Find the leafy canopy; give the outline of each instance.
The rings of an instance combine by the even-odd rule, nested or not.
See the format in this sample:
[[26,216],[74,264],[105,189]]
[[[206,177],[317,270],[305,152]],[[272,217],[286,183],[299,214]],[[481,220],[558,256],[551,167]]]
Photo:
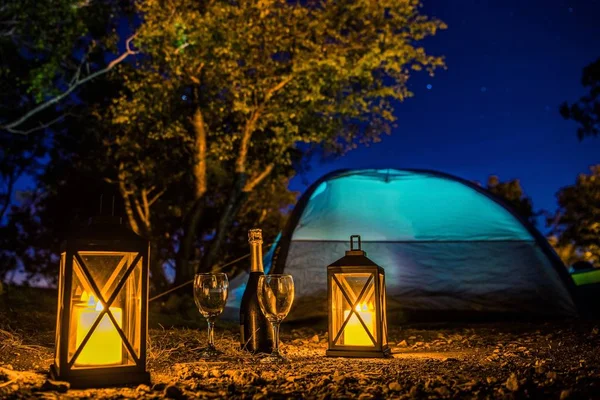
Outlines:
[[292,160],[288,149],[300,142],[321,144],[340,152],[377,140],[381,134],[390,131],[395,103],[412,95],[406,85],[411,70],[433,70],[444,65],[442,57],[429,56],[417,42],[445,27],[442,22],[418,14],[419,1],[382,0],[289,2],[284,0],[238,1],[150,0],[139,3],[139,11],[145,17],[135,43],[145,56],[139,58],[138,70],[126,73],[127,90],[115,103],[111,111],[112,122],[120,127],[126,136],[138,141],[134,133],[145,132],[150,139],[177,139],[179,144],[192,145],[190,119],[196,109],[201,109],[208,136],[208,159],[220,162],[237,160],[247,138],[251,138],[251,167],[256,171],[267,164],[290,165]]
[[600,164],[590,167],[590,174],[581,174],[574,185],[562,188],[557,194],[559,209],[555,217],[551,221],[552,233],[560,238],[558,243],[563,246],[572,245],[583,255],[585,259],[596,263],[600,262]]
[[504,200],[524,219],[535,225],[536,221],[535,220],[539,213],[534,212],[532,201],[524,192],[518,179],[501,182],[497,176],[492,175],[488,178],[487,189],[491,192]]
[[[254,190],[261,184],[261,190],[276,181],[278,189],[303,156],[302,150],[316,145],[336,154],[380,140],[381,135],[390,132],[395,120],[394,107],[411,94],[406,85],[411,72],[425,70],[431,73],[444,65],[442,57],[428,55],[418,43],[446,25],[419,14],[419,2],[414,0],[301,1],[273,0],[249,1],[148,0],[136,4],[143,20],[133,41],[138,54],[135,66],[121,64],[119,68],[125,88],[105,114],[111,136],[106,140],[110,156],[119,168],[119,182],[130,222],[153,236],[153,211],[179,196],[180,200],[165,208],[183,219],[177,272],[191,273],[185,262],[192,257],[190,247],[203,249],[202,269],[212,268],[221,244],[235,236],[231,230],[248,229],[249,220],[236,216],[252,205]],[[202,236],[207,225],[215,227],[208,245]]]
[[587,136],[597,136],[600,132],[600,58],[584,68],[582,76],[582,85],[589,89],[589,93],[581,97],[579,101],[571,105],[564,103],[559,110],[564,118],[576,121],[579,125],[577,130],[577,134],[580,140]]

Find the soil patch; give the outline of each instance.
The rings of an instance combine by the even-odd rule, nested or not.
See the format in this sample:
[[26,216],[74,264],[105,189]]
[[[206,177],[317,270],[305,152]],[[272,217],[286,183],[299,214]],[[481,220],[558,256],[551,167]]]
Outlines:
[[308,327],[282,326],[282,351],[291,362],[275,365],[262,363],[260,359],[238,350],[238,330],[225,323],[217,324],[217,347],[225,353],[221,359],[207,362],[199,359],[199,352],[206,342],[206,330],[177,328],[169,329],[152,329],[150,333],[148,367],[152,375],[152,385],[86,390],[70,390],[59,382],[48,381],[46,374],[53,358],[53,331],[4,330],[0,332],[0,398],[16,399],[36,397],[49,398],[234,398],[244,399],[277,398],[511,398],[600,398],[600,338],[598,321],[571,321],[546,323],[513,323],[410,325],[390,328],[389,335],[394,357],[387,359],[328,358],[324,356],[328,344],[325,330]]

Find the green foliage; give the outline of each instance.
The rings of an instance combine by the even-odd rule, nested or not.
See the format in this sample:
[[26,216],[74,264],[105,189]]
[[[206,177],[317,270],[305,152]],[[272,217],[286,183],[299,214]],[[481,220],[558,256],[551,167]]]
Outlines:
[[[276,184],[286,206],[292,198],[282,184],[299,160],[297,146],[301,144],[322,147],[335,154],[342,154],[360,145],[379,141],[382,134],[390,133],[395,120],[393,107],[412,94],[406,86],[411,71],[425,70],[431,72],[444,65],[443,58],[429,55],[417,43],[446,26],[419,14],[419,1],[384,0],[291,2],[284,0],[244,1],[240,2],[183,0],[169,1],[149,0],[137,4],[144,21],[137,32],[135,46],[142,52],[134,69],[124,65],[119,69],[126,88],[109,109],[106,118],[114,135],[109,145],[111,158],[125,166],[124,182],[134,193],[150,187],[166,189],[154,208],[179,196],[167,209],[186,219],[196,208],[203,183],[207,189],[203,202],[202,232],[219,232],[226,227],[228,248],[235,237],[246,247],[245,230],[261,220],[261,202],[253,199],[254,183],[263,185],[258,192],[269,191],[268,184]],[[196,245],[204,254],[210,242],[199,232]],[[280,210],[273,208],[267,213],[275,216],[274,226],[281,226]],[[199,150],[200,131],[206,135],[206,155]],[[234,224],[231,218],[241,209],[244,216]],[[195,167],[206,164],[206,174]]]
[[[76,79],[105,66],[105,52],[116,52],[116,26],[131,9],[130,1],[112,0],[85,1],[65,0],[21,0],[4,2],[0,6],[0,114],[0,278],[9,270],[21,264],[32,275],[39,273],[55,276],[58,242],[71,225],[89,217],[88,210],[81,215],[86,206],[83,192],[89,191],[92,182],[102,184],[104,177],[110,176],[110,163],[86,160],[86,156],[93,157],[101,144],[96,131],[92,133],[91,125],[98,126],[92,116],[111,93],[111,86],[102,78],[97,78],[75,92],[78,98],[67,97],[58,108],[51,107],[33,116],[16,130],[25,131],[43,126],[61,115],[70,115],[68,126],[64,121],[52,124],[51,129],[40,129],[28,135],[19,135],[11,133],[1,127],[26,114],[39,103],[66,89]],[[35,182],[36,188],[29,193],[18,193],[14,183],[26,176]],[[99,196],[94,192],[94,204]]]
[[577,248],[571,243],[561,244],[557,236],[551,235],[548,239],[548,241],[554,249],[557,254],[566,266],[568,267],[579,261],[584,261],[585,259],[584,255],[577,251]]
[[549,222],[553,234],[558,236],[558,246],[574,246],[577,253],[585,260],[598,264],[600,260],[600,164],[590,167],[590,174],[581,174],[574,185],[562,188],[557,194],[559,208],[555,216]]
[[[189,144],[188,119],[197,106],[201,107],[208,129],[210,158],[221,162],[234,159],[244,127],[258,113],[254,127],[253,148],[260,149],[261,161],[289,165],[291,160],[286,150],[299,142],[324,144],[336,151],[343,152],[359,144],[377,141],[382,133],[388,133],[394,120],[393,103],[413,95],[405,85],[411,70],[427,69],[431,72],[444,64],[442,58],[428,55],[415,43],[445,26],[441,22],[428,19],[418,13],[418,1],[352,1],[294,4],[283,0],[243,2],[180,0],[167,3],[155,0],[139,3],[139,11],[145,16],[135,44],[147,55],[138,67],[143,71],[126,78],[128,90],[115,104],[111,112],[113,122],[126,132],[134,127],[153,139],[178,138]],[[187,93],[188,104],[182,104],[181,96]]]
[[[132,45],[141,52],[134,64],[121,63],[115,73],[78,90],[78,101],[66,100],[61,107],[78,116],[65,125],[55,125],[51,141],[32,140],[45,145],[35,153],[39,159],[51,147],[49,169],[36,171],[40,188],[12,212],[1,251],[9,249],[11,263],[27,257],[30,273],[53,272],[53,255],[60,236],[93,212],[80,204],[95,203],[100,191],[121,190],[118,205],[127,209],[128,200],[135,215],[127,220],[136,223],[158,252],[151,257],[158,265],[174,259],[178,243],[189,233],[186,224],[194,210],[201,209],[202,219],[194,233],[195,259],[202,257],[225,221],[227,252],[221,252],[216,268],[247,252],[246,230],[253,225],[262,226],[267,244],[284,225],[285,211],[296,198],[286,187],[295,167],[305,161],[301,149],[317,145],[337,156],[360,145],[376,142],[395,125],[394,108],[411,94],[406,85],[411,72],[445,67],[442,57],[428,55],[418,42],[446,26],[419,13],[419,1],[371,0],[330,2],[270,0],[233,2],[220,0],[138,1],[134,11],[143,19]],[[116,53],[116,23],[130,11],[130,1],[23,0],[10,5],[0,17],[3,21],[17,16],[17,26],[10,36],[0,36],[2,64],[0,75],[2,103],[17,105],[12,109],[0,110],[0,125],[65,88],[77,74],[104,67],[106,52]],[[199,125],[205,130],[207,151],[203,157],[199,149]],[[31,121],[30,126],[54,118],[52,108]],[[236,197],[235,212],[228,212],[230,199]],[[204,178],[197,168],[202,162],[207,166]],[[198,198],[202,179],[208,189]],[[202,116],[202,125],[195,124],[197,115]],[[34,243],[43,251],[31,251]],[[16,162],[7,169],[13,174]],[[115,87],[119,94],[111,99]],[[229,272],[240,270],[235,264]]]
[[579,101],[570,105],[566,103],[561,105],[560,112],[565,119],[571,119],[577,122],[579,126],[577,130],[577,134],[580,140],[587,136],[597,136],[600,132],[600,58],[595,61],[583,69],[582,80],[582,85],[587,88],[589,87],[589,93],[581,97]]
[[[19,91],[30,103],[39,103],[60,92],[76,72],[77,68],[84,63],[103,63],[103,51],[116,51],[116,36],[114,32],[116,25],[116,15],[120,15],[126,3],[115,0],[89,1],[75,0],[22,0],[9,2],[1,7],[0,17],[1,27],[12,27],[0,36],[1,58],[0,76],[8,80],[2,87],[12,85],[11,91]],[[27,109],[28,105],[22,101],[16,103],[19,110]]]
[[515,179],[504,182],[501,182],[497,176],[492,175],[488,178],[487,187],[488,190],[505,201],[508,205],[512,206],[516,213],[534,225],[536,224],[535,218],[540,214],[534,211],[531,199],[525,195],[519,180]]

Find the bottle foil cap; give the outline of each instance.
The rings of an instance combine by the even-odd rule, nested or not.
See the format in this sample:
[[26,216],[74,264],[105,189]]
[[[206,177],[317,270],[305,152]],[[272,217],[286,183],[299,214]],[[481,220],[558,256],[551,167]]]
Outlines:
[[248,232],[248,240],[250,243],[255,242],[262,242],[262,230],[260,229],[250,229]]

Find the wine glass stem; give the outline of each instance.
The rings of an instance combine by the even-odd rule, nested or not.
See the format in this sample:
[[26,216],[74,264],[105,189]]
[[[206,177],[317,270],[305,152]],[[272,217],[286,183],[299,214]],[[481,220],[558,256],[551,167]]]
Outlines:
[[214,325],[215,323],[213,319],[209,319],[207,320],[208,324],[208,341],[209,339],[208,347],[211,348],[215,348],[214,341]]
[[273,322],[272,325],[274,342],[274,346],[272,354],[278,356],[279,356],[279,339],[280,323],[278,322]]

